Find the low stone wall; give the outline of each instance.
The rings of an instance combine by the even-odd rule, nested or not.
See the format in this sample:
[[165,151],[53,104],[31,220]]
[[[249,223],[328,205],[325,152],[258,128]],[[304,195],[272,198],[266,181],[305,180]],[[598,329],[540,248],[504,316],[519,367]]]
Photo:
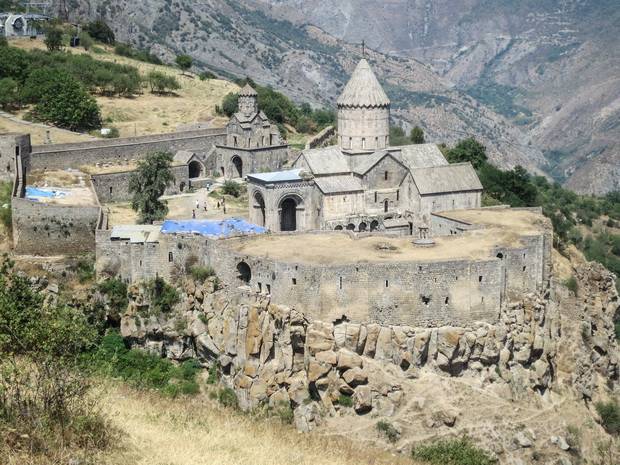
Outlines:
[[315,136],[308,141],[305,146],[305,150],[311,149],[315,148],[320,147],[335,134],[335,129],[333,126],[329,126],[324,129]]
[[128,138],[110,139],[89,142],[38,146],[32,147],[30,170],[62,170],[70,168],[76,169],[84,165],[94,165],[98,163],[114,163],[128,159],[140,159],[145,157],[148,153],[165,150],[174,153],[180,150],[187,150],[199,152],[205,152],[215,145],[225,143],[226,133],[224,128],[190,131]]

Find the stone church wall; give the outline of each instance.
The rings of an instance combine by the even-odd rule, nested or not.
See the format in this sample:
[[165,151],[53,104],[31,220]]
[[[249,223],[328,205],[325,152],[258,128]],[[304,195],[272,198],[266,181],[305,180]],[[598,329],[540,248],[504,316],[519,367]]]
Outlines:
[[206,162],[207,174],[211,175],[218,173],[227,177],[239,177],[237,169],[232,160],[236,156],[240,158],[242,162],[242,178],[251,173],[270,172],[280,170],[287,161],[290,156],[288,146],[284,145],[278,146],[258,147],[250,149],[235,147],[222,146],[218,145],[216,154],[210,157]]
[[30,135],[26,133],[7,133],[0,135],[0,181],[9,182],[13,182],[16,175],[16,156],[17,152],[21,158],[21,164],[26,170],[29,164],[31,147],[30,144]]

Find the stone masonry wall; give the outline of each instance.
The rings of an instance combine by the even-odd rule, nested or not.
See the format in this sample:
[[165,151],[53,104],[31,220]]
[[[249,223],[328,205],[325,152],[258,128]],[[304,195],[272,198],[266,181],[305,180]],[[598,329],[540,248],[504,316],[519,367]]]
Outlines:
[[99,205],[85,206],[71,206],[48,203],[41,203],[21,198],[12,198],[13,226],[13,236],[16,253],[34,255],[56,255],[92,252],[95,248],[95,231],[99,217],[100,209]]
[[[119,172],[93,175],[91,175],[92,183],[100,203],[106,203],[124,201],[130,200],[132,195],[129,193],[128,186],[132,171]],[[181,190],[181,183],[185,191],[189,186],[189,173],[187,165],[171,166],[171,171],[175,178],[174,184],[165,190],[165,195],[173,195],[178,194]]]
[[76,169],[83,165],[94,165],[98,163],[113,163],[127,159],[142,159],[149,153],[164,150],[174,153],[180,150],[205,151],[217,144],[225,143],[225,130],[221,128],[212,129],[127,138],[68,144],[59,144],[33,147],[30,163],[30,170],[63,170],[69,168]]

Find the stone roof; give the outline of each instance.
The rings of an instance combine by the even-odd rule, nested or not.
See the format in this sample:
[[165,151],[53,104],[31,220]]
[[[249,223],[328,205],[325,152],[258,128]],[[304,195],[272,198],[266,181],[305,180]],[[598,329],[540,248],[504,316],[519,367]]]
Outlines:
[[[314,175],[347,174],[351,171],[347,158],[336,145],[331,147],[307,150],[302,153],[302,156],[305,160],[310,170]],[[297,165],[299,162],[299,158],[296,163]]]
[[179,163],[188,164],[192,158],[196,154],[193,152],[188,151],[184,150],[182,150],[177,152],[174,156],[173,160]]
[[318,188],[325,194],[343,193],[354,192],[359,192],[364,190],[360,180],[357,178],[350,176],[333,176],[329,177],[315,178],[315,182]]
[[241,96],[253,96],[257,97],[258,93],[248,84],[250,83],[246,83],[246,85],[239,91],[238,95]]
[[359,175],[363,175],[365,174],[389,153],[384,150],[375,152],[361,161],[354,169],[353,172]]
[[482,190],[483,188],[474,169],[470,163],[460,163],[458,164],[452,164],[442,165],[420,168],[415,168],[410,170],[415,183],[421,195],[455,192]]
[[337,102],[337,107],[384,107],[390,105],[390,101],[378,81],[374,73],[365,59],[361,59],[359,63],[348,82],[343,92]]
[[399,151],[393,152],[394,156],[406,166],[410,168],[424,167],[442,165],[447,165],[448,163],[436,144],[429,143],[427,144],[419,144],[399,147]]

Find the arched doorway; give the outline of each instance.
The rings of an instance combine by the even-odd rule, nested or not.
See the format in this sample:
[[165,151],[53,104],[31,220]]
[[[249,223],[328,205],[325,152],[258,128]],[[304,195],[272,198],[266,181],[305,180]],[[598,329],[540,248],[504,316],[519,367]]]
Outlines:
[[185,188],[185,182],[181,182],[179,186],[180,192],[184,192]]
[[259,220],[258,222],[260,227],[265,227],[266,218],[265,217],[265,204],[264,199],[261,193],[257,192],[256,192],[254,196],[255,204],[255,208],[260,209]]
[[343,230],[343,227],[341,225],[337,225],[334,229],[337,231],[339,231]]
[[245,283],[250,283],[251,279],[251,270],[248,264],[244,262],[239,262],[237,266],[238,278],[241,281]]
[[361,222],[363,223],[360,223],[359,227],[359,231],[362,232],[366,231],[367,225],[365,222]]
[[235,171],[238,177],[243,177],[243,164],[242,160],[239,156],[235,155],[232,159],[231,161],[235,168]]
[[281,220],[280,231],[295,231],[297,228],[297,202],[292,198],[287,198],[282,202],[281,207]]
[[355,225],[351,223],[347,225],[346,229],[352,231],[355,229]]
[[371,232],[377,229],[379,225],[379,224],[377,220],[373,220],[370,225],[370,230]]
[[195,178],[199,178],[202,172],[202,168],[201,163],[195,160],[190,162],[188,166],[189,170],[189,177],[190,179]]

